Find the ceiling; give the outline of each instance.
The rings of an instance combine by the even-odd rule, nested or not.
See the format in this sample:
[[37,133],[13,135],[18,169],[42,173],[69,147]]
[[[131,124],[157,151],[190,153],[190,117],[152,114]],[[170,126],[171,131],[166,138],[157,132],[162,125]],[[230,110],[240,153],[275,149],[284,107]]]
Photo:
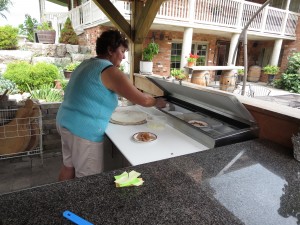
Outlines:
[[51,2],[58,5],[62,6],[66,6],[67,8],[68,4],[68,2],[67,4],[68,0],[47,0],[45,1]]

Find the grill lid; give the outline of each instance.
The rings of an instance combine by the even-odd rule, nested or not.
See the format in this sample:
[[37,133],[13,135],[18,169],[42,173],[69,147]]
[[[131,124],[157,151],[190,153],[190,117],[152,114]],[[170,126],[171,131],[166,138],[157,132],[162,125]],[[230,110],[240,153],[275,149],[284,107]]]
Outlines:
[[183,101],[214,112],[222,115],[239,121],[247,124],[251,124],[255,123],[255,120],[250,113],[245,107],[233,94],[228,93],[200,87],[197,89],[190,87],[181,85],[180,83],[174,83],[176,82],[153,76],[148,76],[146,77],[164,91],[165,96],[171,96],[175,98]]

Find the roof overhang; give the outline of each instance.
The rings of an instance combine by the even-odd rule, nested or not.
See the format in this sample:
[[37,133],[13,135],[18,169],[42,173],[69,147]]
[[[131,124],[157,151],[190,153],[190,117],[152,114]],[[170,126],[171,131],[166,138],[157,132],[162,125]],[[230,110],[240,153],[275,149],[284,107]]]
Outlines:
[[58,5],[62,6],[66,6],[67,8],[68,5],[67,0],[48,0],[46,1],[51,2]]

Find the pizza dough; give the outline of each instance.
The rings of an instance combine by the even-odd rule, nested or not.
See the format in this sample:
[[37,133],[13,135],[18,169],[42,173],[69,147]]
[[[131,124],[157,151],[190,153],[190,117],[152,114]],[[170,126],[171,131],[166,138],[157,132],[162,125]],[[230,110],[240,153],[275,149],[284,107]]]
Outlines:
[[141,124],[146,123],[146,120],[147,114],[142,112],[130,110],[119,110],[121,111],[116,111],[112,114],[110,122],[118,124],[126,125],[130,125]]

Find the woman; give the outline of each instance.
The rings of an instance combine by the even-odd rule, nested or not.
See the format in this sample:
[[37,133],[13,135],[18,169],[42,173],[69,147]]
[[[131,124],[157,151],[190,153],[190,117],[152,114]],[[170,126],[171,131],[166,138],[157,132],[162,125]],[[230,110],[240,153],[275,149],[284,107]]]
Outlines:
[[66,180],[98,173],[103,172],[103,141],[105,130],[112,114],[118,104],[117,95],[124,97],[134,103],[147,107],[155,106],[160,107],[165,107],[165,101],[140,92],[118,68],[121,62],[125,57],[125,53],[128,48],[128,42],[117,30],[110,30],[102,33],[96,42],[96,57],[83,61],[76,69],[73,73],[66,89],[63,101],[59,109],[56,120],[57,122],[57,128],[61,136],[62,145],[63,163],[59,176],[59,180]]

